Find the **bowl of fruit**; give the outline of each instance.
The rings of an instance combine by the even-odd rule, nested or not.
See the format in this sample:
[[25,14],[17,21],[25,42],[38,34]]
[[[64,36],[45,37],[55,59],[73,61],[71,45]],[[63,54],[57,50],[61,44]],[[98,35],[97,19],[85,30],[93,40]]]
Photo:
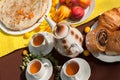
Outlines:
[[56,11],[53,17],[52,17],[55,22],[59,22],[63,20],[65,20],[69,22],[70,24],[74,25],[79,24],[87,19],[92,13],[94,9],[95,5],[95,0],[59,0],[59,2],[56,8]]

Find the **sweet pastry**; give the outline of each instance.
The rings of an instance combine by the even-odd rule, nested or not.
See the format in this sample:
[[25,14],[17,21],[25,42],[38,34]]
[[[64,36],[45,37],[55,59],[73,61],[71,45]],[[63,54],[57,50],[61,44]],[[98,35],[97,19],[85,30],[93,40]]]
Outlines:
[[118,8],[114,8],[108,11],[107,11],[101,15],[100,16],[98,19],[98,24],[96,28],[97,29],[95,29],[87,34],[86,37],[86,46],[88,50],[92,53],[97,53],[101,52],[106,54],[109,55],[116,55],[120,54],[120,35],[119,37],[120,33],[120,7]]
[[26,29],[32,26],[40,20],[41,18],[45,13],[48,6],[47,7],[48,3],[48,0],[2,0],[0,3],[0,20],[6,28],[11,30],[14,31],[18,31]]
[[120,8],[113,8],[113,9],[106,12],[101,15],[100,16],[98,20],[98,24],[97,28],[102,27],[106,28],[107,30],[114,31],[118,30],[120,27]]
[[90,32],[86,35],[86,46],[88,50],[92,53],[104,52],[106,48],[106,46],[108,39],[108,31],[107,33],[106,29],[98,29],[94,30]]
[[116,31],[112,33],[108,38],[109,38],[107,44],[105,52],[107,55],[120,55],[120,31]]

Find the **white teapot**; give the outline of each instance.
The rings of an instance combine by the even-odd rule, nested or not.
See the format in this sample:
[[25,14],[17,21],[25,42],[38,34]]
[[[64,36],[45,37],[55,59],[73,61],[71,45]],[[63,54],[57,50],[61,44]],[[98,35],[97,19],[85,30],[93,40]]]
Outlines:
[[54,38],[55,38],[55,48],[60,54],[64,56],[71,57],[71,58],[74,57],[78,56],[79,54],[83,52],[82,44],[83,42],[83,37],[81,33],[78,29],[75,28],[70,26],[67,22],[62,22],[56,23],[47,16],[45,16],[45,19],[49,24],[52,30]]

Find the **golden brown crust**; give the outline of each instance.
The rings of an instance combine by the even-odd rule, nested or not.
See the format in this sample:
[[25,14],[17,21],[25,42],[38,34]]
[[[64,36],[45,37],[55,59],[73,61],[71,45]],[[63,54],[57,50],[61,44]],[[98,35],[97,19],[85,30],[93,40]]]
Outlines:
[[88,50],[92,53],[104,52],[106,48],[107,39],[108,35],[107,37],[107,32],[103,29],[96,29],[92,31],[87,34],[86,39],[86,46]]
[[88,50],[92,53],[98,53],[99,51],[99,50],[96,45],[97,44],[95,36],[95,30],[94,30],[90,32],[86,35],[86,46]]
[[113,8],[113,9],[106,12],[101,15],[98,20],[98,26],[104,27],[109,30],[111,31],[115,31],[119,29],[120,27],[120,9],[118,8]]
[[[88,50],[92,53],[104,52],[108,55],[116,55],[120,54],[120,35],[119,37],[120,33],[120,7],[118,8],[114,8],[108,11],[107,11],[101,15],[100,16],[98,20],[98,24],[95,30],[94,30],[90,32],[86,35],[86,46]],[[103,37],[98,37],[98,34],[102,31],[100,30],[105,30],[107,34],[107,39]],[[102,44],[105,43],[105,44],[103,47]],[[97,37],[99,38],[96,38]]]
[[120,31],[114,31],[109,37],[107,45],[106,50],[105,49],[106,54],[111,55],[118,55],[119,54],[120,56]]

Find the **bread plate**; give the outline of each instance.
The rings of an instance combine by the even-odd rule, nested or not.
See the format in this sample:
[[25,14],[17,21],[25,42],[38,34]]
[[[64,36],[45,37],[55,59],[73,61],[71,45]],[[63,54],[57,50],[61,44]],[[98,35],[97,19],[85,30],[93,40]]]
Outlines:
[[[112,63],[113,62],[119,62],[120,60],[120,55],[115,56],[107,55],[104,53],[98,52],[100,53],[92,53],[93,56],[98,59],[104,62]],[[97,26],[98,21],[96,21],[91,28],[91,30],[95,29]]]

